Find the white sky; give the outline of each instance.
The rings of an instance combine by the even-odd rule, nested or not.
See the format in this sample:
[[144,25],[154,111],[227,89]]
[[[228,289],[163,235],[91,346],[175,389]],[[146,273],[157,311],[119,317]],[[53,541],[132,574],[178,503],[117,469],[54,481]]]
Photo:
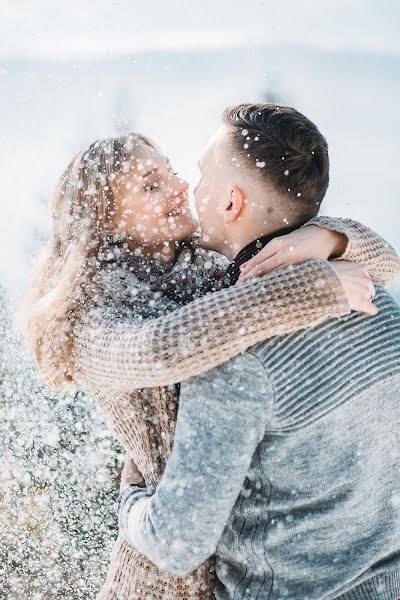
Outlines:
[[42,57],[58,59],[66,57],[101,56],[149,49],[238,46],[279,42],[346,49],[357,48],[382,53],[400,54],[400,3],[396,0],[287,0],[283,2],[272,0],[85,0],[78,2],[74,0],[1,0],[0,60],[5,61],[13,57]]
[[[257,98],[268,82],[304,113],[311,117],[328,137],[332,162],[331,202],[327,199],[327,212],[359,218],[397,244],[399,227],[397,180],[397,144],[400,120],[388,107],[397,106],[400,98],[400,77],[395,77],[400,55],[400,0],[79,0],[0,0],[0,187],[7,202],[2,202],[0,226],[0,281],[19,286],[26,282],[27,256],[34,228],[42,230],[48,210],[43,204],[49,200],[62,166],[87,140],[111,133],[111,117],[116,95],[125,90],[131,93],[135,127],[153,136],[176,162],[179,171],[194,184],[198,154],[218,122],[221,110],[229,104]],[[184,72],[175,50],[200,49]],[[167,50],[138,59],[138,67],[118,57],[156,50]],[[219,48],[241,48],[236,63],[229,63],[230,53],[217,53]],[[160,97],[164,111],[161,119],[154,118],[160,111]]]

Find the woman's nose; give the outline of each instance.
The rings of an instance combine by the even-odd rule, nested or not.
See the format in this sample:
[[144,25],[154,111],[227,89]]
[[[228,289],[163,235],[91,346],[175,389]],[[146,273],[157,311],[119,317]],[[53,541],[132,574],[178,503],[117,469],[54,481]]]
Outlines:
[[176,190],[176,194],[179,195],[183,193],[184,192],[188,193],[189,189],[189,183],[186,181],[179,178],[177,178],[177,184],[175,190]]
[[178,176],[176,176],[176,181],[177,179],[178,184],[184,188],[188,188],[189,187],[189,183],[185,180]]

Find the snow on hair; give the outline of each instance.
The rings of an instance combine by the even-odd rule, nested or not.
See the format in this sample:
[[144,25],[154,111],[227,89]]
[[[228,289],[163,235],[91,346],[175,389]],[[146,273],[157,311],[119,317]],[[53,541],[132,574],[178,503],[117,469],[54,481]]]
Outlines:
[[158,149],[148,137],[132,133],[121,137],[98,140],[74,157],[60,178],[53,201],[52,210],[52,232],[34,270],[27,295],[20,314],[20,319],[26,340],[34,356],[41,377],[53,388],[63,389],[74,385],[76,371],[73,358],[74,338],[74,327],[85,303],[89,301],[94,289],[92,284],[103,264],[112,239],[114,198],[109,183],[119,173],[123,171],[125,165],[135,158],[135,151],[139,143]]

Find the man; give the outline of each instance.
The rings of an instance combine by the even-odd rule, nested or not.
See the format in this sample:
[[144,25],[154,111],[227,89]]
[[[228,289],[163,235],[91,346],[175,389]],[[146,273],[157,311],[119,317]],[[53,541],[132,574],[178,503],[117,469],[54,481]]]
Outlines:
[[[217,600],[260,599],[323,600],[394,600],[400,596],[400,343],[400,309],[388,293],[377,285],[378,315],[372,318],[353,313],[340,319],[329,319],[319,326],[263,342],[215,369],[181,384],[181,395],[173,451],[156,491],[129,484],[119,498],[120,525],[128,540],[160,567],[174,574],[187,574],[215,552],[217,561]],[[225,112],[223,126],[213,138],[200,161],[201,180],[195,191],[196,206],[208,246],[224,253],[233,261],[226,278],[227,285],[237,282],[242,264],[251,259],[239,279],[278,267],[275,250],[285,238],[272,238],[285,227],[297,227],[316,215],[328,184],[328,154],[325,140],[312,122],[292,108],[270,105],[242,105]]]

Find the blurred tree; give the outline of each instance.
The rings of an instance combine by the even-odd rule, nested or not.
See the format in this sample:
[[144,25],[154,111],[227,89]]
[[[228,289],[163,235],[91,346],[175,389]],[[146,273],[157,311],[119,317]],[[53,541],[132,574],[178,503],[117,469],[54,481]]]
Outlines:
[[116,132],[123,135],[128,133],[134,129],[134,121],[133,117],[134,111],[133,103],[130,89],[127,87],[123,87],[118,90],[115,96],[114,103],[114,108],[112,114],[113,125]]
[[262,97],[262,102],[268,103],[279,104],[290,104],[288,96],[282,89],[282,88],[278,81],[278,77],[276,74],[268,75],[264,90],[261,95]]
[[269,89],[263,93],[263,101],[267,103],[280,104],[286,104],[283,100],[281,96],[274,90],[273,89]]

